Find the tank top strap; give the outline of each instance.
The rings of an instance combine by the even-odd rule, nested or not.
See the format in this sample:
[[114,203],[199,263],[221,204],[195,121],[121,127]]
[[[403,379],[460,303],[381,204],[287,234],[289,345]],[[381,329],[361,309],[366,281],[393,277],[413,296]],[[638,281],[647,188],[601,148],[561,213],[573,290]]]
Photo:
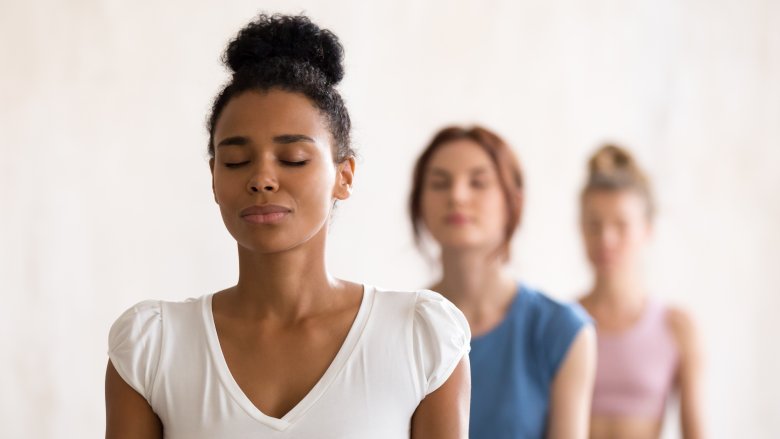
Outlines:
[[666,332],[667,328],[667,322],[668,306],[659,300],[652,298],[648,298],[643,315],[641,319],[641,326],[645,329],[655,333],[658,331],[662,332]]
[[666,306],[660,301],[653,298],[647,298],[647,301],[645,307],[643,319],[648,323],[657,323],[660,321],[664,321],[666,317]]

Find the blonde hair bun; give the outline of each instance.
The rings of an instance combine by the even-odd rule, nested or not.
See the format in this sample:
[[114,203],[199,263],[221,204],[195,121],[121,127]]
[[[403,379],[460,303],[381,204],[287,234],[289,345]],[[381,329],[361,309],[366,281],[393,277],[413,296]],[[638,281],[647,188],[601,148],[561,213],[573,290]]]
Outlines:
[[640,194],[647,202],[649,217],[654,214],[654,203],[648,178],[628,150],[614,144],[608,143],[598,149],[591,157],[588,163],[589,176],[582,194],[599,190],[633,190]]

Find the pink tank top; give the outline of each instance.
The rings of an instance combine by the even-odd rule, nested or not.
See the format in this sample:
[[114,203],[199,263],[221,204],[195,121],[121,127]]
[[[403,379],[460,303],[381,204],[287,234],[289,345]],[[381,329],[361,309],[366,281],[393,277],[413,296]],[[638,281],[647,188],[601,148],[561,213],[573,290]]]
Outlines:
[[662,417],[666,401],[674,384],[679,360],[679,352],[673,335],[668,327],[666,319],[667,309],[660,303],[649,300],[643,315],[633,327],[620,333],[610,333],[597,330],[598,340],[598,359],[592,411],[594,415],[652,417]]

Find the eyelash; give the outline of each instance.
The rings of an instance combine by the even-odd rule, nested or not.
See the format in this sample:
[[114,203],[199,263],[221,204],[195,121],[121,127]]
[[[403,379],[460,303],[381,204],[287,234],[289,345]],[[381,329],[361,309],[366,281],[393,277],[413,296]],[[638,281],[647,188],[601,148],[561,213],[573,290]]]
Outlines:
[[[285,166],[296,167],[300,167],[306,165],[310,160],[296,161],[290,161],[280,160],[280,163]],[[244,162],[230,163],[225,163],[225,167],[233,169],[238,168],[245,165],[249,163],[249,161],[242,161]]]
[[[431,188],[435,190],[443,190],[449,188],[450,183],[446,182],[431,182]],[[476,189],[482,189],[486,187],[488,183],[481,181],[476,180],[470,182],[470,186]]]
[[290,161],[280,160],[281,163],[286,166],[296,167],[300,167],[306,165],[308,162],[308,160],[296,161]]

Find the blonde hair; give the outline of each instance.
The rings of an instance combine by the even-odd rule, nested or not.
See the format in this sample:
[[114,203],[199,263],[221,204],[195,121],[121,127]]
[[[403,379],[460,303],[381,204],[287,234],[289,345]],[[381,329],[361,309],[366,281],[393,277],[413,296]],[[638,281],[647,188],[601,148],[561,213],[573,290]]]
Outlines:
[[653,218],[655,214],[655,203],[649,180],[644,172],[638,165],[631,154],[625,149],[613,144],[606,144],[597,150],[591,157],[588,163],[589,174],[582,192],[582,200],[589,193],[599,191],[632,191],[640,195],[645,202],[648,218]]

